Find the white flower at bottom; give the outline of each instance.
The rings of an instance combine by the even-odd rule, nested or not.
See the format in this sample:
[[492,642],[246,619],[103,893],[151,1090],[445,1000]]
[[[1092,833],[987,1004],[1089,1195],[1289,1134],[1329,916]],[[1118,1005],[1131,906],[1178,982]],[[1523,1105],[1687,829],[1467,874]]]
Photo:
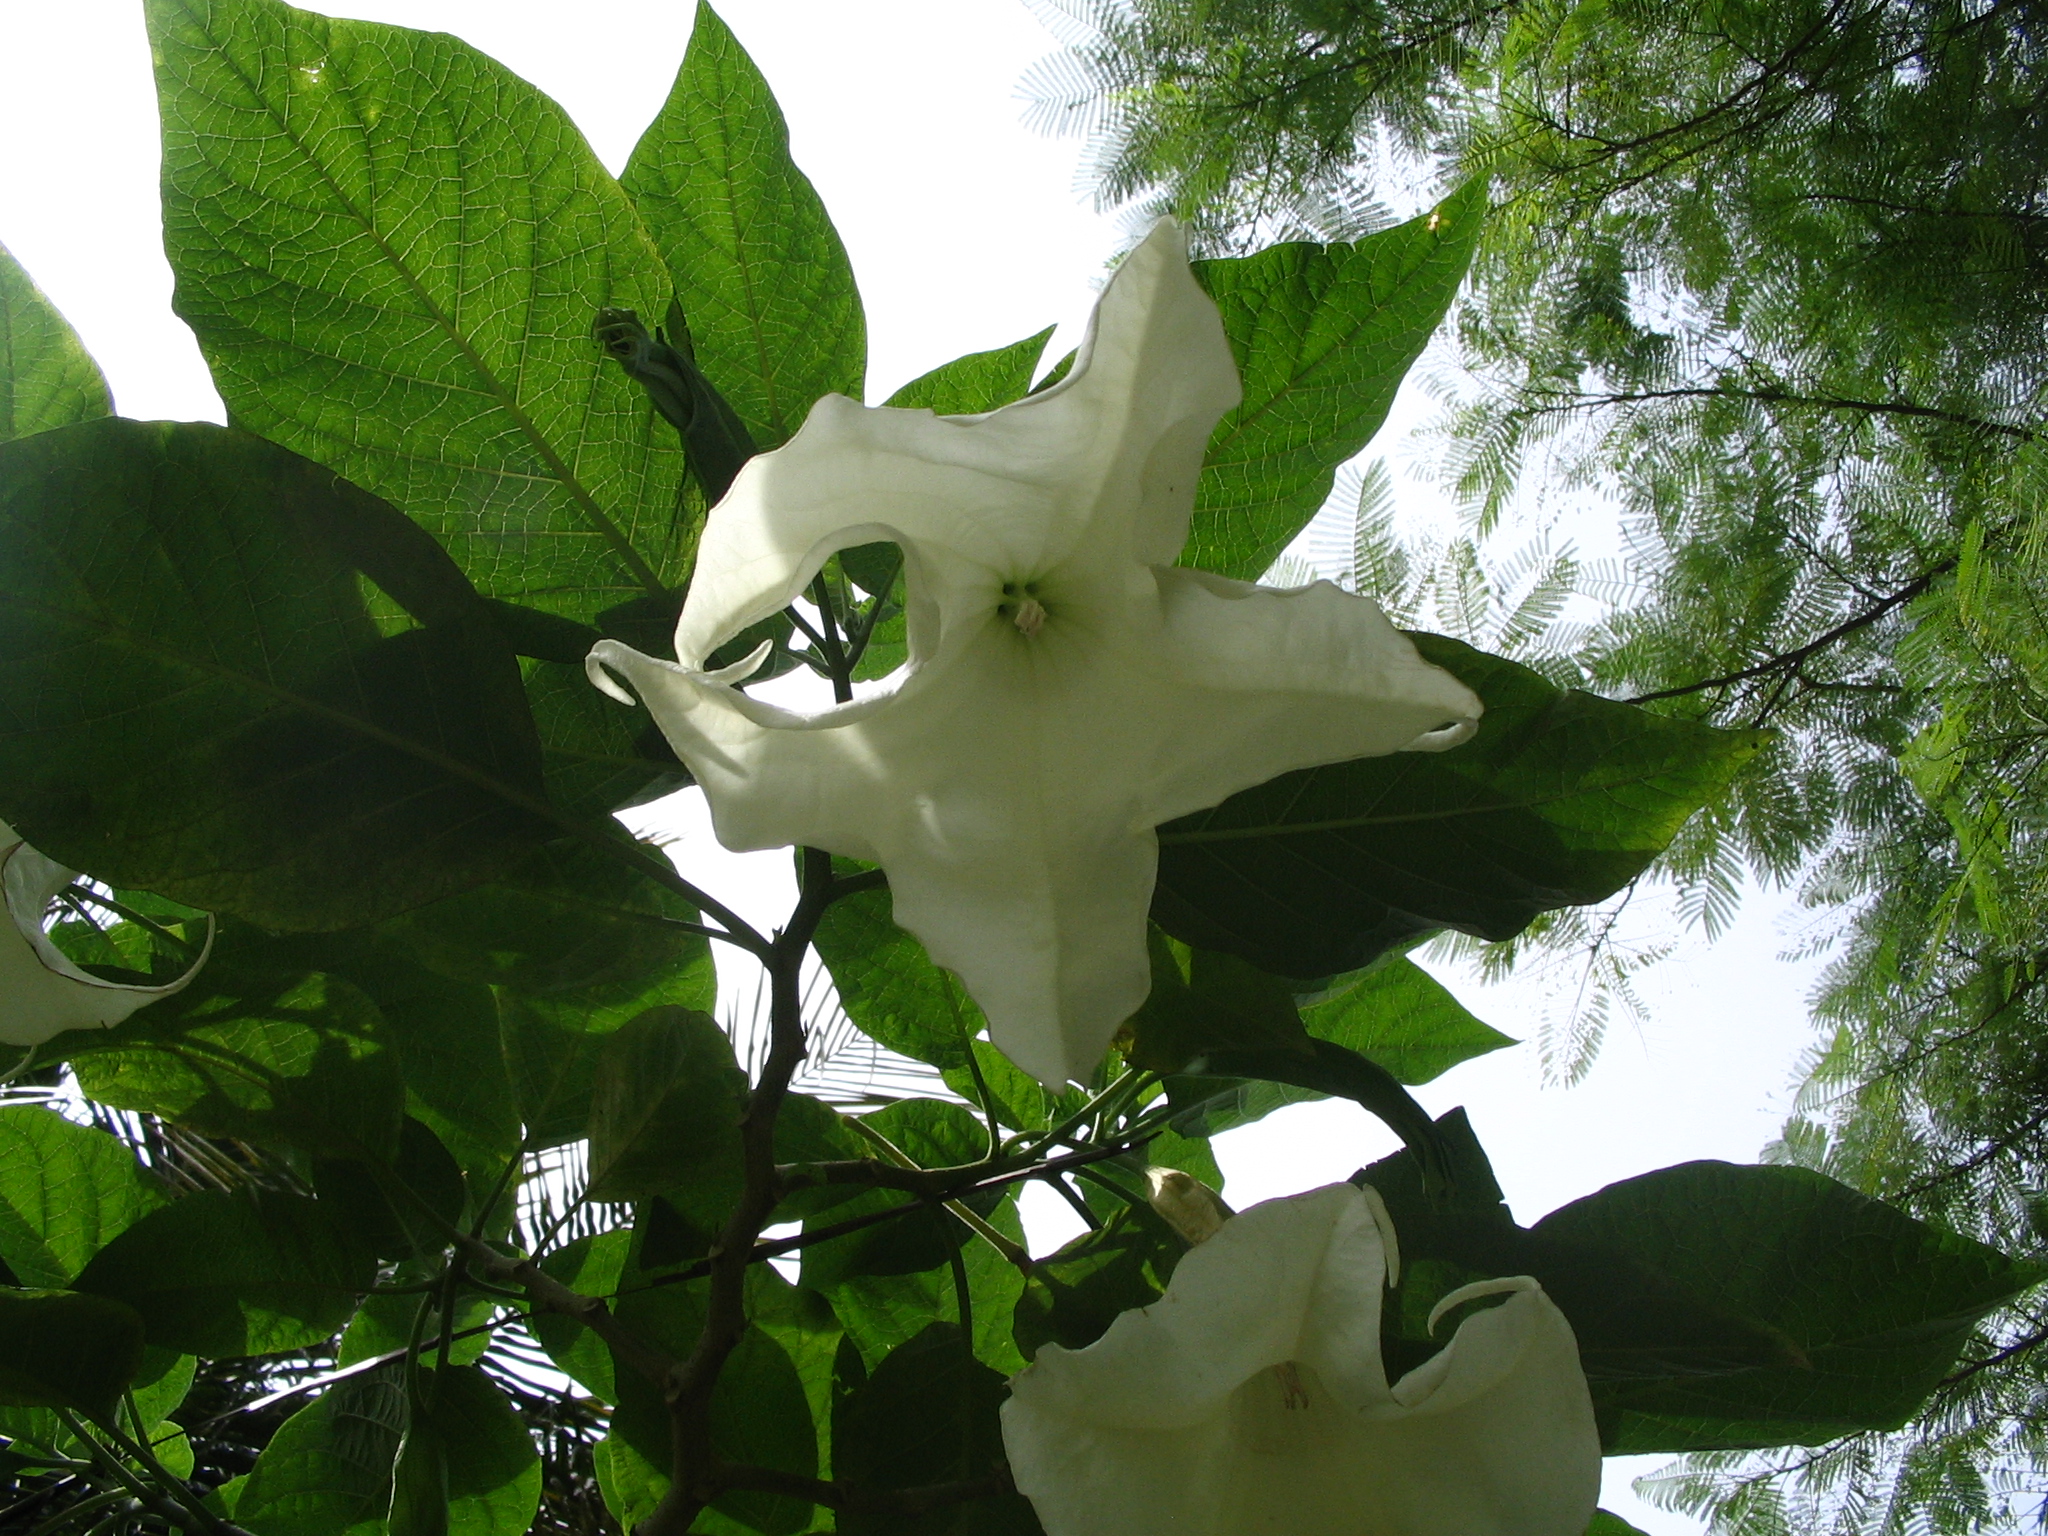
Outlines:
[[204,953],[183,976],[165,985],[138,985],[110,982],[86,973],[51,942],[41,923],[50,899],[78,876],[21,841],[11,828],[0,822],[0,893],[4,893],[5,922],[0,922],[0,1043],[16,1046],[35,1046],[67,1030],[109,1027],[123,1021],[142,1006],[182,989],[205,963]]
[[1390,1387],[1379,1356],[1382,1295],[1394,1265],[1392,1231],[1377,1195],[1343,1184],[1252,1207],[1182,1258],[1162,1299],[1119,1318],[1097,1343],[1075,1352],[1048,1345],[1013,1382],[1002,1425],[1013,1476],[1051,1536],[1583,1536],[1594,1511],[1600,1480],[1600,1447],[1572,1328],[1532,1278],[1513,1277],[1455,1291],[1438,1310],[1486,1292],[1508,1291],[1508,1300],[1467,1317],[1441,1352]]

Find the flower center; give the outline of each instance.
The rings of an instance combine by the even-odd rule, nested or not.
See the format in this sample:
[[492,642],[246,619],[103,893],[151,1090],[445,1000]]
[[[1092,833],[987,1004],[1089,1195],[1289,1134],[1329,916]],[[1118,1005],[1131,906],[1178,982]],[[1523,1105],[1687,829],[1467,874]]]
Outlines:
[[998,605],[997,612],[1008,617],[1019,632],[1028,638],[1034,637],[1040,632],[1047,618],[1047,611],[1037,596],[1037,583],[1005,582],[1002,589],[1004,600]]

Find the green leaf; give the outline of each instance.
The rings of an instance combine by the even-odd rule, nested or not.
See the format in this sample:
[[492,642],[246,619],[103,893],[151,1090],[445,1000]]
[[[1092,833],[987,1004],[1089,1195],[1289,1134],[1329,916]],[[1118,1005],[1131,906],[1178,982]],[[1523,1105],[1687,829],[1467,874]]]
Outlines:
[[116,1300],[61,1291],[28,1291],[0,1288],[0,1402],[16,1406],[68,1409],[104,1419],[111,1416],[122,1392],[131,1385],[142,1365],[144,1341],[143,1322],[133,1309]]
[[1153,1210],[1126,1204],[1113,1213],[1099,1230],[1083,1233],[1037,1264],[1014,1311],[1016,1347],[1028,1361],[1048,1341],[1073,1350],[1093,1344],[1122,1313],[1153,1304],[1164,1291],[1180,1258],[1189,1247]]
[[[447,1148],[422,1121],[407,1116],[400,1133],[397,1152],[384,1170],[371,1167],[370,1160],[315,1159],[311,1175],[318,1199],[348,1228],[354,1239],[381,1258],[438,1260],[446,1248],[448,1228],[468,1225],[470,1194],[461,1168]],[[393,1181],[411,1193],[411,1199],[390,1189]]]
[[[422,1298],[420,1294],[374,1295],[365,1298],[341,1336],[334,1363],[344,1367],[407,1348],[412,1336],[412,1327]],[[471,1292],[462,1297],[455,1309],[452,1331],[459,1333],[486,1323],[497,1305],[492,1297]],[[474,1364],[489,1348],[493,1339],[488,1331],[453,1340],[450,1347],[451,1362],[459,1367]],[[439,1269],[414,1262],[401,1265],[391,1274],[391,1283],[420,1286],[433,1280]],[[442,1327],[438,1307],[430,1309],[423,1336],[429,1347],[423,1352],[431,1357]]]
[[[1443,1154],[1430,1117],[1387,1070],[1354,1051],[1325,1040],[1311,1039],[1307,1052],[1273,1048],[1214,1050],[1190,1063],[1190,1073],[1168,1079],[1169,1094],[1175,1103],[1187,1102],[1190,1107],[1175,1119],[1175,1128],[1186,1134],[1209,1136],[1228,1126],[1209,1118],[1209,1110],[1242,1104],[1242,1086],[1231,1079],[1253,1079],[1309,1091],[1309,1097],[1333,1096],[1351,1098],[1394,1130],[1409,1148],[1418,1150],[1430,1163],[1434,1175],[1444,1173]],[[1279,1105],[1269,1103],[1261,1114]]]
[[[960,1323],[957,1289],[949,1264],[912,1273],[854,1275],[832,1286],[827,1298],[846,1336],[870,1367],[936,1320]],[[961,1254],[968,1281],[977,1359],[1007,1377],[1025,1365],[1014,1338],[1013,1321],[1026,1285],[1016,1266],[986,1241],[972,1237],[963,1241]],[[1024,1236],[1013,1194],[1006,1193],[1000,1202],[980,1213],[993,1227],[1021,1245]]]
[[1412,1086],[1426,1083],[1460,1062],[1518,1043],[1476,1018],[1434,977],[1406,957],[1388,956],[1361,972],[1341,979],[1325,990],[1321,1000],[1301,1010],[1302,1022],[1312,1035],[1352,1049],[1389,1071],[1399,1082]]
[[1593,1519],[1584,1536],[1647,1536],[1641,1530],[1620,1517],[1602,1508],[1595,1512]]
[[232,1508],[236,1524],[266,1536],[382,1536],[390,1501],[392,1469],[409,1417],[401,1367],[394,1364],[339,1381],[280,1425],[250,1472]]
[[522,79],[450,35],[313,15],[270,0],[152,0],[147,8],[164,126],[165,246],[177,276],[176,309],[195,330],[222,396],[238,423],[322,462],[402,507],[438,535],[483,591],[581,618],[682,581],[691,539],[677,514],[682,465],[673,432],[591,340],[593,317],[604,306],[664,313],[670,283],[632,208],[559,107]]
[[1474,739],[1443,753],[1401,753],[1290,773],[1160,828],[1160,866],[1152,913],[1162,929],[1192,945],[1235,953],[1276,974],[1312,979],[1350,971],[1430,930],[1446,926],[1494,940],[1513,936],[1546,910],[1604,900],[1647,868],[1696,809],[1716,798],[1765,738],[1762,733],[1725,731],[1553,686],[1528,668],[1438,636],[1415,635],[1421,653],[1478,692],[1487,708]]
[[541,744],[543,773],[549,801],[568,814],[594,817],[642,803],[691,784],[691,777],[641,705],[629,709],[591,687],[580,660],[573,666],[542,660],[522,664],[527,696]]
[[927,408],[939,415],[965,415],[985,413],[1024,398],[1054,327],[1049,328],[1004,347],[967,354],[929,371],[899,388],[884,404],[890,408]]
[[[611,1353],[603,1341],[582,1323],[556,1312],[535,1310],[528,1320],[528,1328],[556,1366],[603,1402],[617,1402],[617,1385]],[[546,1255],[540,1265],[541,1270],[583,1296],[610,1296],[619,1290],[632,1240],[632,1232],[620,1228],[580,1238]]]
[[0,244],[0,442],[112,414],[112,406],[104,378],[76,334],[6,249]]
[[1257,969],[1233,955],[1191,949],[1152,927],[1148,933],[1153,985],[1144,1004],[1125,1026],[1131,1037],[1125,1053],[1134,1066],[1161,1072],[1177,1072],[1193,1058],[1216,1050],[1259,1049],[1306,1054],[1312,1049],[1288,983]]
[[1394,1221],[1403,1256],[1401,1279],[1383,1314],[1382,1351],[1392,1377],[1419,1366],[1443,1348],[1455,1328],[1429,1328],[1429,1314],[1439,1299],[1469,1282],[1511,1274],[1532,1274],[1571,1323],[1589,1381],[1598,1382],[1718,1376],[1786,1364],[1795,1358],[1783,1334],[1695,1295],[1681,1277],[1660,1273],[1611,1248],[1520,1228],[1509,1213],[1492,1170],[1462,1110],[1453,1110],[1435,1122],[1450,1177],[1439,1197],[1426,1195],[1413,1155],[1404,1151],[1365,1168],[1359,1177],[1380,1192]]
[[[499,880],[421,908],[395,921],[393,927],[428,967],[454,979],[544,995],[643,984],[650,973],[689,965],[707,952],[707,939],[678,925],[697,921],[697,910],[667,888],[580,841],[564,840],[543,845]],[[621,854],[634,846],[621,838]]]
[[589,1032],[538,1007],[534,1000],[505,992],[498,995],[501,1047],[524,1126],[528,1150],[542,1150],[582,1139],[586,1135],[597,1062],[607,1036]]
[[[873,1155],[873,1148],[859,1137],[844,1115],[821,1101],[794,1091],[786,1095],[777,1113],[774,1142],[776,1161],[780,1164],[813,1163],[862,1158]],[[777,1206],[778,1220],[802,1219],[839,1206],[858,1196],[859,1190],[850,1186],[824,1185],[787,1194]]]
[[[750,1327],[719,1377],[712,1395],[710,1418],[714,1453],[727,1461],[767,1466],[804,1476],[817,1475],[818,1437],[803,1382],[785,1349],[759,1327]],[[659,1498],[668,1488],[670,1418],[659,1389],[622,1362],[615,1367],[619,1400],[612,1420],[613,1484],[628,1498]],[[622,1324],[649,1342],[682,1359],[695,1347],[704,1320],[702,1282],[638,1290],[621,1297],[616,1310]],[[714,1502],[718,1512],[768,1536],[791,1536],[807,1530],[812,1507],[804,1501],[754,1493],[729,1493]],[[606,1500],[626,1519],[609,1487]]]
[[1610,1454],[1824,1443],[1841,1435],[1902,1426],[1955,1362],[1979,1317],[2048,1275],[2047,1270],[1921,1223],[1807,1169],[1699,1161],[1620,1182],[1550,1214],[1532,1229],[1536,1237],[1581,1243],[1620,1256],[1783,1339],[1794,1360],[1773,1367],[1722,1374],[1599,1382],[1595,1401]]
[[[999,1123],[1012,1130],[1042,1129],[1078,1105],[1078,1097],[1048,1094],[1035,1079],[1012,1063],[987,1040],[975,1039],[970,1043],[975,1063],[980,1068],[981,1084],[986,1087]],[[977,1102],[980,1090],[970,1069],[964,1065],[943,1070],[942,1077],[949,1088],[971,1102]]]
[[188,1195],[143,1217],[98,1253],[78,1278],[76,1289],[124,1301],[143,1317],[149,1343],[211,1358],[257,1355],[304,1347],[328,1338],[343,1325],[374,1278],[373,1259],[348,1240],[332,1217],[312,1200],[264,1191],[241,1197],[207,1191]]
[[[865,322],[848,255],[813,187],[789,156],[786,126],[767,84],[732,34],[709,6],[700,3],[681,70],[662,110],[635,148],[621,179],[667,264],[699,367],[737,411],[763,452],[792,436],[817,400],[830,392],[861,398],[865,369]],[[657,306],[642,306],[649,318],[662,314]]]
[[[958,1219],[940,1210],[927,1208],[842,1236],[811,1244],[802,1249],[801,1273],[804,1286],[826,1292],[847,1279],[865,1275],[887,1276],[916,1273],[943,1265],[967,1231]],[[893,1103],[861,1120],[924,1168],[958,1167],[979,1161],[987,1151],[987,1129],[966,1106],[937,1100],[911,1099]],[[830,1225],[868,1213],[903,1206],[910,1197],[900,1191],[877,1189],[862,1194],[805,1223],[807,1229]],[[1001,1197],[993,1194],[983,1202],[991,1206]]]
[[419,967],[392,963],[367,973],[364,967],[353,971],[378,1002],[401,1066],[408,1113],[429,1128],[474,1182],[492,1180],[520,1147],[521,1123],[501,1048],[496,997],[487,987],[450,980]]
[[865,890],[839,900],[826,910],[813,942],[832,974],[843,1007],[858,1027],[885,1047],[945,1070],[966,1068],[966,1043],[984,1028],[983,1016],[957,981],[932,963],[917,939],[893,923],[890,895],[884,890]]
[[423,1368],[413,1403],[394,1489],[390,1536],[522,1536],[532,1526],[541,1491],[542,1470],[532,1439],[512,1405],[479,1368],[452,1365],[445,1369]]
[[1250,257],[1194,262],[1195,276],[1220,307],[1244,385],[1244,402],[1222,420],[1211,437],[1197,494],[1191,536],[1180,562],[1241,579],[1257,579],[1328,498],[1337,467],[1361,451],[1386,417],[1403,378],[1437,327],[1464,278],[1486,211],[1486,181],[1472,180],[1428,214],[1350,245],[1280,244]]
[[[835,1475],[841,1480],[878,1488],[904,1488],[979,1477],[1001,1462],[1001,1427],[997,1416],[1004,1393],[1002,1376],[968,1354],[956,1325],[936,1321],[889,1354],[853,1392],[834,1421]],[[844,1511],[837,1527],[843,1536],[1020,1536],[1040,1530],[1027,1501],[1015,1494],[959,1504],[913,1519]]]
[[102,1049],[76,1057],[72,1066],[86,1095],[114,1107],[152,1113],[210,1134],[300,1147],[345,1156],[389,1157],[395,1152],[405,1104],[400,1065],[378,1008],[361,991],[336,977],[245,974],[224,966],[203,974],[211,986],[180,993],[134,1018]]
[[58,1289],[68,1286],[95,1252],[166,1199],[163,1189],[145,1173],[131,1150],[105,1131],[75,1124],[50,1108],[26,1105],[0,1109],[0,1257],[19,1283],[33,1288]]
[[[49,856],[111,881],[290,931],[354,926],[454,892],[500,872],[532,847],[541,800],[538,747],[513,658],[474,593],[432,539],[390,507],[314,465],[242,431],[107,419],[0,445],[0,645],[10,662],[0,680],[0,812]],[[402,633],[380,637],[364,606],[359,570],[421,622]]]
[[747,1078],[736,1064],[729,1039],[708,1014],[681,1008],[662,1008],[643,1014],[606,1039],[596,1066],[589,1122],[589,1197],[596,1200],[624,1200],[664,1193],[699,1224],[715,1230],[739,1190],[741,1155],[739,1121],[746,1104]]

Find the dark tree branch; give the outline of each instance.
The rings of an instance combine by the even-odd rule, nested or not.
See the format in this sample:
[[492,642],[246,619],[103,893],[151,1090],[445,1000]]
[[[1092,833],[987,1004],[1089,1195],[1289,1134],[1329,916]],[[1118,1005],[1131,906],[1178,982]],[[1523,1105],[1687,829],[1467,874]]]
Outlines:
[[1952,557],[1857,615],[1853,615],[1802,646],[1731,673],[1693,683],[1633,696],[1621,702],[1638,705],[1718,689],[1781,672],[1795,672],[1802,663],[1849,635],[1871,626],[1928,591],[1939,579],[1954,569],[1957,562]]
[[1576,396],[1566,401],[1536,408],[1530,414],[1541,415],[1671,399],[1718,398],[1846,411],[1870,415],[1893,415],[1939,421],[1977,431],[2006,435],[2018,441],[2033,442],[2037,433],[2026,428],[1905,401],[1869,401],[1837,396],[1805,395],[1783,390],[1700,386]]

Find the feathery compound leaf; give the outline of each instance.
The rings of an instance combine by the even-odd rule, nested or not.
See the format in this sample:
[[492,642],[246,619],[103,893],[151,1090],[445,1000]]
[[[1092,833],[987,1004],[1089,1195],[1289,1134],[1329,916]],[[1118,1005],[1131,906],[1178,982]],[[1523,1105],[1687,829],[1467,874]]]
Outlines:
[[6,249],[0,245],[0,442],[113,413],[105,380],[75,333]]
[[675,499],[683,467],[673,432],[591,340],[593,315],[606,306],[662,315],[670,298],[667,274],[632,209],[560,108],[517,76],[449,35],[318,16],[269,0],[151,0],[148,10],[163,118],[166,249],[177,274],[176,307],[197,333],[223,398],[239,423],[324,463],[404,508],[440,537],[483,591],[582,617],[680,581],[688,550]]
[[1160,829],[1161,859],[1152,915],[1169,933],[1199,947],[1230,951],[1282,976],[1317,977],[1351,971],[1415,934],[1446,926],[1492,939],[1510,938],[1546,909],[1602,901],[1646,868],[1698,807],[1716,797],[1764,738],[1762,733],[1722,731],[1585,694],[1561,691],[1528,669],[1439,636],[1416,635],[1419,650],[1479,693],[1487,708],[1474,739],[1447,752],[1366,759],[1288,774]]
[[[861,398],[865,369],[865,320],[846,251],[812,185],[789,157],[787,128],[767,84],[728,28],[708,6],[700,3],[683,65],[666,104],[634,150],[621,179],[668,265],[698,366],[739,413],[761,451],[774,448],[794,434],[817,399],[831,392]],[[651,319],[664,313],[656,307],[642,310]]]
[[1486,208],[1484,180],[1474,180],[1428,214],[1351,245],[1282,244],[1249,257],[1195,263],[1196,277],[1220,306],[1242,376],[1245,401],[1220,422],[1210,440],[1183,564],[1255,580],[1328,498],[1338,466],[1362,450],[1385,418],[1403,378],[1442,318],[1468,267]]

